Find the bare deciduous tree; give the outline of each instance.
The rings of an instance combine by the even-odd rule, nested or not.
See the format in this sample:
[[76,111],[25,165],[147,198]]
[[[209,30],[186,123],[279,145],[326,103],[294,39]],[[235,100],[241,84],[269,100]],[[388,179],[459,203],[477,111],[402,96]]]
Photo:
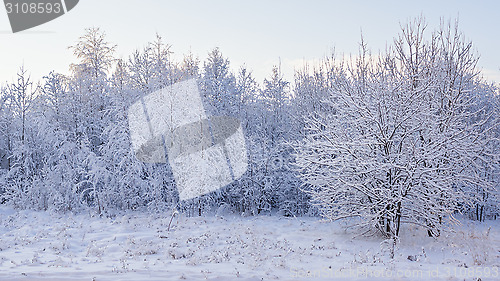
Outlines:
[[426,24],[421,18],[403,27],[400,35],[386,52],[378,56],[371,56],[362,41],[360,55],[355,60],[330,66],[323,77],[330,95],[324,103],[330,109],[308,120],[309,133],[298,149],[297,164],[304,182],[312,187],[311,192],[325,216],[331,219],[358,217],[360,225],[374,227],[389,237],[398,237],[402,223],[412,223],[425,227],[432,236],[439,235],[444,217],[453,218],[452,214],[473,199],[463,188],[471,183],[489,189],[492,183],[479,175],[477,160],[488,153],[484,148],[495,140],[488,135],[482,119],[471,123],[471,109],[477,101],[475,93],[479,84],[476,67],[477,57],[470,42],[464,40],[456,25],[444,25],[426,39]]

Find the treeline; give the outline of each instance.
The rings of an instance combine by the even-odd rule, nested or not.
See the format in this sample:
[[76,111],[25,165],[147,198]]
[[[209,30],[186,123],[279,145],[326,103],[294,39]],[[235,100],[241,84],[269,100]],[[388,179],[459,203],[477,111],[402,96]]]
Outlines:
[[[7,202],[19,208],[30,208],[43,210],[76,211],[91,209],[104,214],[127,209],[143,209],[151,211],[166,211],[175,207],[189,215],[198,215],[223,209],[249,215],[274,212],[289,216],[319,213],[314,203],[323,202],[316,192],[328,186],[328,179],[341,179],[329,175],[340,171],[320,164],[326,159],[336,157],[336,150],[324,152],[320,147],[311,148],[307,153],[318,153],[313,166],[304,163],[296,166],[296,156],[304,155],[304,139],[311,143],[323,137],[317,135],[317,130],[335,135],[332,125],[357,126],[324,121],[338,117],[339,107],[355,105],[338,103],[338,93],[344,90],[361,93],[371,91],[373,83],[364,88],[360,86],[366,80],[373,80],[386,70],[365,72],[366,46],[362,44],[363,53],[349,65],[349,71],[340,71],[340,66],[347,63],[347,59],[326,58],[321,64],[296,71],[293,83],[284,79],[278,65],[270,70],[270,76],[261,84],[256,81],[250,70],[243,66],[235,74],[231,71],[230,62],[218,48],[211,51],[203,62],[192,54],[186,54],[181,61],[173,60],[171,48],[159,35],[143,49],[135,51],[127,60],[115,58],[116,46],[106,41],[105,33],[96,28],[90,28],[71,48],[78,63],[71,65],[71,74],[67,76],[51,72],[38,83],[31,81],[27,70],[20,68],[15,81],[1,87],[0,114],[0,194],[2,202]],[[171,84],[191,78],[197,78],[206,110],[212,115],[229,115],[242,120],[249,160],[248,170],[239,180],[215,192],[192,200],[179,202],[174,180],[168,164],[149,164],[138,161],[132,152],[127,117],[127,108],[141,97]],[[466,91],[474,91],[474,104],[477,114],[466,122],[492,122],[491,116],[498,114],[498,88],[483,81],[473,64],[471,71],[462,72],[468,76]],[[494,189],[471,184],[465,192],[474,193],[474,201],[458,202],[460,208],[479,220],[498,214],[498,200]],[[498,182],[498,145],[492,148],[483,170],[475,170],[491,182]],[[403,76],[418,84],[423,71],[417,63],[414,75]],[[494,132],[491,138],[498,138],[498,128],[485,127]],[[320,173],[324,178],[303,176]],[[332,206],[340,202],[335,198],[330,198]],[[390,92],[392,87],[378,87]],[[450,64],[456,63],[450,55]],[[410,42],[419,38],[407,38]]]
[[[287,144],[297,136],[299,115],[294,114],[291,84],[284,80],[277,66],[261,88],[250,71],[243,66],[236,74],[231,71],[228,60],[217,47],[209,53],[206,61],[202,62],[192,54],[185,55],[182,61],[173,61],[171,47],[159,36],[144,49],[135,51],[127,60],[115,59],[115,45],[106,41],[105,33],[96,28],[90,28],[71,48],[79,63],[71,65],[71,75],[67,76],[51,72],[38,84],[31,80],[27,70],[20,68],[16,80],[1,89],[1,126],[0,137],[1,167],[0,174],[1,198],[19,208],[50,209],[61,211],[74,211],[91,208],[100,213],[126,209],[169,210],[176,207],[190,214],[197,215],[220,208],[249,215],[277,211],[285,215],[298,215],[310,212],[309,197],[300,190],[300,183],[290,168],[292,148]],[[241,179],[218,191],[190,201],[180,202],[169,165],[143,163],[137,160],[131,148],[127,114],[128,107],[141,97],[171,84],[191,78],[197,79],[206,109],[211,115],[229,115],[241,119],[245,134],[249,160],[248,171]]]

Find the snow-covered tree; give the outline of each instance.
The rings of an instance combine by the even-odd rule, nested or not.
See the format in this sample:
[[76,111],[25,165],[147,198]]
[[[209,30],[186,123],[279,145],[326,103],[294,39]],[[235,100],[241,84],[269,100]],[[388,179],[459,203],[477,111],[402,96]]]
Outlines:
[[180,75],[176,64],[171,60],[170,56],[172,53],[171,46],[165,43],[160,35],[156,34],[156,37],[154,41],[147,44],[147,45],[142,51],[136,50],[129,59],[128,67],[130,71],[131,76],[134,87],[138,88],[145,94],[149,93],[155,90],[160,89],[177,81]]
[[199,59],[190,52],[184,56],[183,60],[180,66],[181,80],[185,80],[193,78],[200,78],[200,73],[199,66],[200,62]]
[[499,143],[500,137],[500,96],[498,93],[498,87],[492,84],[483,83],[472,93],[474,98],[477,102],[472,105],[469,109],[469,123],[476,125],[479,130],[483,131],[488,138],[497,141],[492,141],[484,144],[482,157],[477,157],[474,163],[477,167],[469,171],[474,175],[485,179],[493,184],[493,188],[487,185],[470,182],[464,187],[464,191],[473,197],[473,204],[463,206],[463,210],[473,219],[480,221],[490,218],[494,219],[500,215],[500,147]]
[[371,56],[363,42],[360,54],[354,61],[341,63],[329,67],[323,77],[329,96],[323,103],[329,109],[317,116],[312,115],[307,121],[309,134],[297,150],[297,164],[303,180],[310,188],[310,192],[325,216],[331,219],[357,217],[360,225],[374,227],[388,236],[394,237],[399,236],[401,223],[411,223],[423,226],[429,231],[429,235],[438,235],[443,226],[443,218],[453,218],[453,213],[474,199],[469,190],[465,193],[464,187],[470,184],[479,185],[487,189],[491,188],[491,182],[480,176],[482,167],[476,165],[477,159],[485,156],[484,147],[496,141],[485,133],[490,129],[481,127],[485,120],[471,122],[469,109],[477,102],[473,95],[481,81],[477,80],[476,57],[470,42],[465,41],[455,25],[442,26],[427,39],[423,20],[418,19],[406,26],[387,52],[378,56]]
[[224,58],[219,48],[215,48],[210,52],[206,62],[204,63],[202,76],[201,91],[207,106],[206,109],[214,115],[224,115],[237,116],[238,103],[240,102],[240,98],[235,89],[236,87],[236,80],[234,75],[230,69],[230,63],[228,59]]
[[31,186],[31,182],[36,171],[36,160],[34,157],[31,143],[33,134],[31,112],[33,108],[38,87],[33,85],[30,76],[22,66],[17,74],[17,80],[10,84],[6,91],[6,96],[4,100],[7,117],[11,124],[5,124],[4,130],[7,129],[3,134],[5,138],[7,147],[6,155],[8,158],[8,171],[4,174],[2,179],[5,190],[4,196],[13,200],[15,204],[23,204],[24,197],[24,193]]
[[24,142],[26,133],[27,121],[27,116],[29,111],[33,105],[37,89],[33,84],[30,77],[24,67],[21,67],[17,75],[17,83],[12,83],[9,88],[10,102],[12,102],[12,106],[13,112],[15,117],[19,119],[20,125],[20,130],[19,134],[20,140]]

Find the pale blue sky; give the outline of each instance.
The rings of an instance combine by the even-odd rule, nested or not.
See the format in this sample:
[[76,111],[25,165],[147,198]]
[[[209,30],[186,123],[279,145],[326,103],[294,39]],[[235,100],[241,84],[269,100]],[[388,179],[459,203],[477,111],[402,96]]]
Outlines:
[[487,78],[500,82],[500,1],[367,1],[271,0],[245,1],[213,0],[199,1],[191,0],[177,1],[155,0],[80,0],[79,4],[67,14],[51,22],[20,33],[12,34],[5,9],[0,7],[0,83],[11,82],[22,63],[37,80],[52,70],[68,74],[69,63],[76,62],[67,46],[74,44],[83,33],[84,28],[93,26],[100,27],[106,32],[109,41],[118,45],[117,57],[128,58],[134,49],[141,48],[158,33],[171,45],[176,57],[179,58],[190,50],[203,61],[211,49],[218,46],[226,57],[230,58],[233,69],[237,69],[244,63],[253,71],[259,82],[271,72],[271,67],[281,59],[283,71],[288,78],[293,78],[293,69],[306,61],[316,61],[329,54],[333,47],[338,54],[357,53],[361,29],[366,41],[374,52],[383,49],[399,31],[399,24],[422,14],[426,17],[430,30],[438,26],[440,17],[460,19],[460,25],[467,38],[473,41],[481,57],[479,64]]

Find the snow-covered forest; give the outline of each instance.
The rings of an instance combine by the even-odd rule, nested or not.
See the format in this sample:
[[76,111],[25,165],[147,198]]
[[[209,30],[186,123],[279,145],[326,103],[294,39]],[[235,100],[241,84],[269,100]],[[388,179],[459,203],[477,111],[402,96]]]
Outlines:
[[[28,69],[20,67],[16,80],[2,86],[0,111],[1,201],[22,208],[76,212],[89,208],[100,214],[129,209],[157,212],[174,208],[191,215],[201,215],[223,206],[235,212],[253,215],[276,212],[284,216],[309,215],[320,213],[332,218],[356,216],[385,233],[397,236],[400,222],[420,224],[438,233],[443,218],[461,211],[473,219],[495,218],[499,213],[497,196],[499,165],[499,96],[497,87],[483,81],[476,65],[479,56],[455,24],[443,25],[434,31],[427,29],[423,20],[415,20],[404,27],[384,53],[372,54],[366,42],[360,42],[360,54],[348,57],[327,57],[318,65],[307,65],[296,71],[295,81],[285,81],[278,64],[261,86],[252,76],[252,72],[243,66],[235,73],[231,71],[230,62],[218,48],[210,51],[206,60],[202,62],[192,54],[186,54],[182,61],[172,61],[172,47],[159,35],[142,50],[137,50],[126,59],[115,59],[115,45],[106,40],[105,31],[90,27],[71,47],[77,62],[71,65],[71,75],[48,73],[42,81],[31,81]],[[229,115],[242,120],[250,162],[248,170],[242,178],[217,192],[192,200],[179,202],[168,164],[148,164],[138,161],[131,151],[126,109],[139,98],[155,90],[191,78],[198,79],[205,106],[212,115]]]
[[[324,217],[331,220],[343,219],[360,234],[383,235],[380,240],[397,241],[404,236],[403,226],[416,227],[428,237],[439,237],[458,218],[475,221],[496,220],[500,214],[500,98],[498,85],[486,82],[477,66],[479,55],[454,22],[435,27],[426,26],[424,19],[416,19],[403,26],[384,51],[373,53],[368,42],[360,41],[358,54],[346,55],[331,54],[316,65],[306,65],[296,70],[293,81],[286,81],[278,63],[262,83],[253,77],[252,70],[242,66],[234,66],[218,47],[209,51],[205,61],[188,52],[179,60],[174,60],[175,43],[158,35],[146,46],[121,59],[116,55],[116,46],[107,40],[105,30],[90,27],[69,47],[75,56],[70,75],[49,72],[41,81],[32,81],[29,70],[21,66],[15,80],[2,84],[0,98],[0,203],[21,210],[31,210],[74,215],[89,213],[107,218],[131,211],[155,216],[165,214],[168,219],[178,213],[190,217],[229,213],[252,217],[263,215],[291,217]],[[248,169],[242,177],[224,188],[197,198],[180,201],[169,164],[142,163],[132,151],[127,116],[127,109],[141,97],[172,84],[193,78],[197,79],[205,108],[212,115],[232,116],[241,120],[248,154]]]

